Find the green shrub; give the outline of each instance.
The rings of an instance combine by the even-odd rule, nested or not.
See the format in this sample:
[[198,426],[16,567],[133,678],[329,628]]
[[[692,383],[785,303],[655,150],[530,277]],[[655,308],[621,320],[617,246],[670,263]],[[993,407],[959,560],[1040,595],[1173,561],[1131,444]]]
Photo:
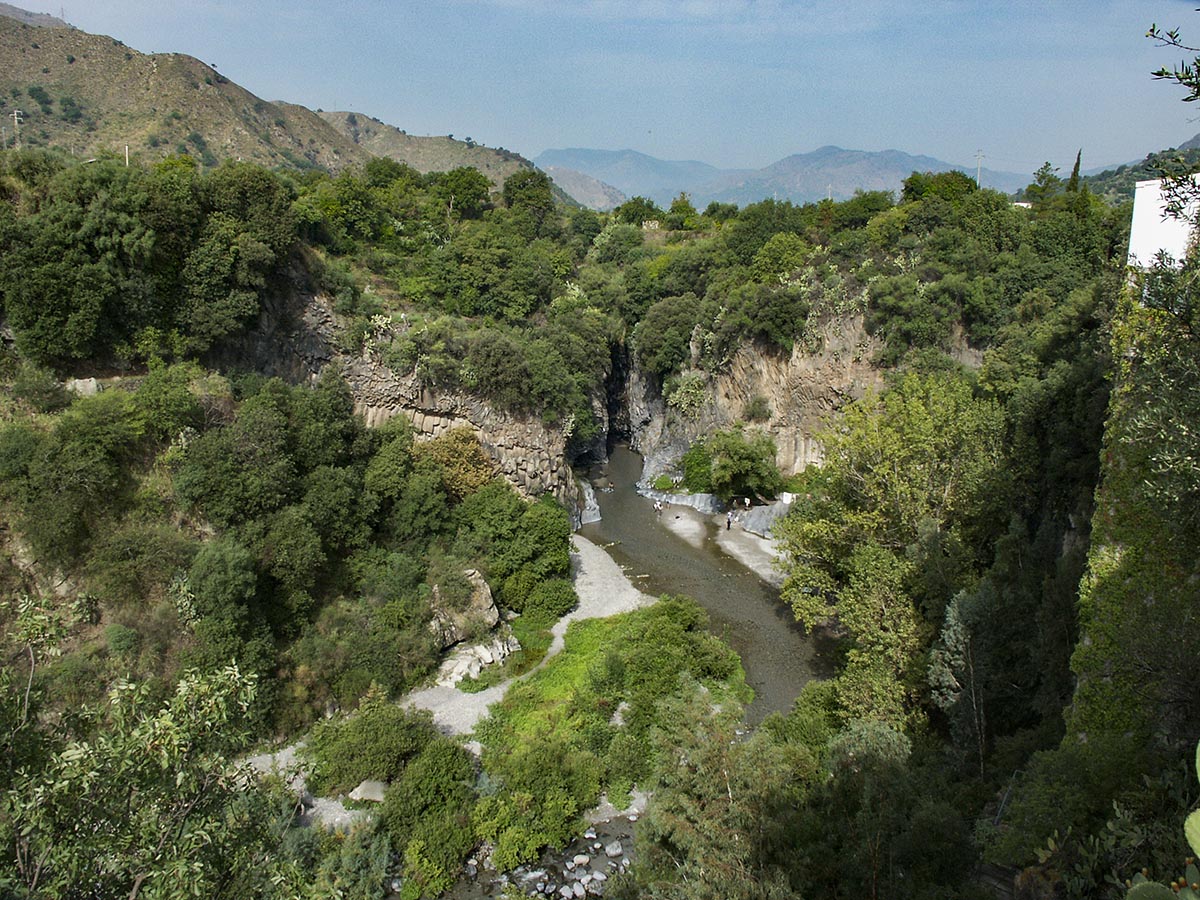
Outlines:
[[743,418],[749,422],[757,422],[766,421],[770,419],[772,412],[767,398],[761,395],[757,395],[747,403],[743,412]]
[[690,446],[681,459],[680,464],[684,474],[683,484],[689,492],[698,493],[710,493],[712,489],[712,457],[702,440]]
[[380,810],[380,823],[404,858],[406,876],[420,888],[419,896],[436,896],[449,886],[463,859],[475,843],[471,817],[474,794],[472,786],[475,775],[474,760],[466,750],[446,738],[435,737],[409,764],[400,777],[388,790]]
[[524,612],[527,607],[528,599],[538,584],[539,578],[530,568],[523,567],[503,580],[501,594],[501,600],[506,607],[516,612]]
[[579,599],[571,582],[565,579],[558,578],[544,581],[536,586],[526,601],[526,611],[532,614],[543,616],[550,619],[558,619],[576,607]]
[[138,649],[140,642],[140,636],[137,631],[119,623],[114,623],[105,628],[105,639],[110,651],[118,656],[125,657],[132,656]]
[[312,765],[312,773],[308,783],[313,793],[326,794],[351,790],[363,780],[393,781],[402,773],[405,767],[437,734],[429,713],[408,711],[387,701],[382,692],[373,690],[364,699],[357,713],[344,718],[322,722],[314,729],[304,750]]
[[24,402],[37,411],[45,413],[57,411],[65,408],[71,404],[71,396],[58,381],[52,373],[31,363],[22,362],[13,381],[11,391],[14,398]]

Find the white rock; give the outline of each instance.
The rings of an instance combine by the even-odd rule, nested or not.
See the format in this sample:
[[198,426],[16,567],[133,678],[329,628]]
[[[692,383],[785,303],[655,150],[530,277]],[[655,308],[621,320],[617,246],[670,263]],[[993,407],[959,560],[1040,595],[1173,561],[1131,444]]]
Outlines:
[[592,874],[593,881],[598,881],[602,882],[607,880],[607,875],[602,871],[594,871]]
[[372,780],[365,780],[349,793],[349,798],[353,800],[359,801],[382,802],[384,798],[384,792],[387,786],[384,782]]
[[586,893],[586,888],[581,883],[577,882],[571,887],[575,898],[583,898]]
[[91,378],[75,379],[70,380],[65,383],[65,388],[79,396],[93,396],[99,392],[99,385],[96,378],[92,377]]
[[576,866],[586,866],[590,864],[591,860],[589,856],[582,854],[578,854],[574,856],[573,861]]
[[574,892],[572,886],[568,885],[564,885],[559,888],[559,894],[564,898],[570,898],[574,896]]
[[614,859],[623,855],[623,848],[621,842],[618,840],[607,844],[604,849],[606,856],[611,859]]

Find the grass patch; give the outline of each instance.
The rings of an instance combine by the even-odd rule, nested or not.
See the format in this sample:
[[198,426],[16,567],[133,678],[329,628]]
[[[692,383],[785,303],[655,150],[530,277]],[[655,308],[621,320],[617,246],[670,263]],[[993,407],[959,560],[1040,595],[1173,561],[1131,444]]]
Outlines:
[[516,617],[510,627],[522,648],[505,659],[501,665],[493,666],[482,672],[478,678],[464,678],[457,688],[467,693],[477,693],[511,678],[518,677],[530,671],[543,660],[553,640],[551,629],[553,623],[532,613]]
[[[666,597],[653,606],[609,618],[575,621],[567,631],[564,650],[527,679],[512,685],[505,697],[476,728],[474,736],[484,745],[483,768],[497,792],[479,808],[478,835],[497,842],[498,866],[504,868],[534,858],[542,847],[571,832],[579,814],[596,802],[602,790],[618,798],[649,776],[654,762],[650,734],[659,723],[661,700],[680,695],[697,681],[707,690],[714,704],[746,703],[751,697],[738,656],[707,629],[707,614],[690,599]],[[618,709],[622,709],[621,722],[613,719]]]

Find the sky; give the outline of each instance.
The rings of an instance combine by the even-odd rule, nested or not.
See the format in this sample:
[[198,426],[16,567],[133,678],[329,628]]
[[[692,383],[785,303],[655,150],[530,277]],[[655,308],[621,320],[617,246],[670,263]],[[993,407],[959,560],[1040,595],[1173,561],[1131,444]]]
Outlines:
[[1144,37],[1149,26],[1176,27],[1200,47],[1200,13],[1194,0],[631,0],[9,0],[24,9],[58,15],[85,31],[110,35],[143,52],[180,52],[196,56],[260,97],[371,115],[412,134],[449,134],[534,157],[547,148],[633,149],[665,159],[697,159],[725,168],[754,168],[829,144],[861,150],[895,149],[972,167],[980,150],[986,168],[1025,174],[1048,161],[1068,172],[1078,149],[1087,169],[1136,160],[1200,133],[1200,109],[1181,102],[1182,89],[1150,78],[1152,69],[1176,65],[1183,56]]

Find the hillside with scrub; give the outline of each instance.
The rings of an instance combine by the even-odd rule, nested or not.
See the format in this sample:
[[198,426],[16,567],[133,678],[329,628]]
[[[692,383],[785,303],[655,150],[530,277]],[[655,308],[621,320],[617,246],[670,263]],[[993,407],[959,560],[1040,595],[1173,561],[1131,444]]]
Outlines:
[[[270,101],[253,95],[209,64],[181,53],[141,53],[114,38],[67,27],[45,27],[16,18],[0,9],[0,112],[7,120],[5,147],[54,148],[81,159],[124,156],[126,151],[149,162],[187,153],[207,169],[227,160],[243,160],[274,169],[340,171],[378,156],[394,158],[426,173],[474,165],[498,187],[510,173],[533,166],[517,154],[447,137],[413,136],[362,116],[362,128],[346,127],[347,118],[357,121],[353,113],[325,114],[284,100]],[[14,109],[22,113],[18,127],[10,121]]]

